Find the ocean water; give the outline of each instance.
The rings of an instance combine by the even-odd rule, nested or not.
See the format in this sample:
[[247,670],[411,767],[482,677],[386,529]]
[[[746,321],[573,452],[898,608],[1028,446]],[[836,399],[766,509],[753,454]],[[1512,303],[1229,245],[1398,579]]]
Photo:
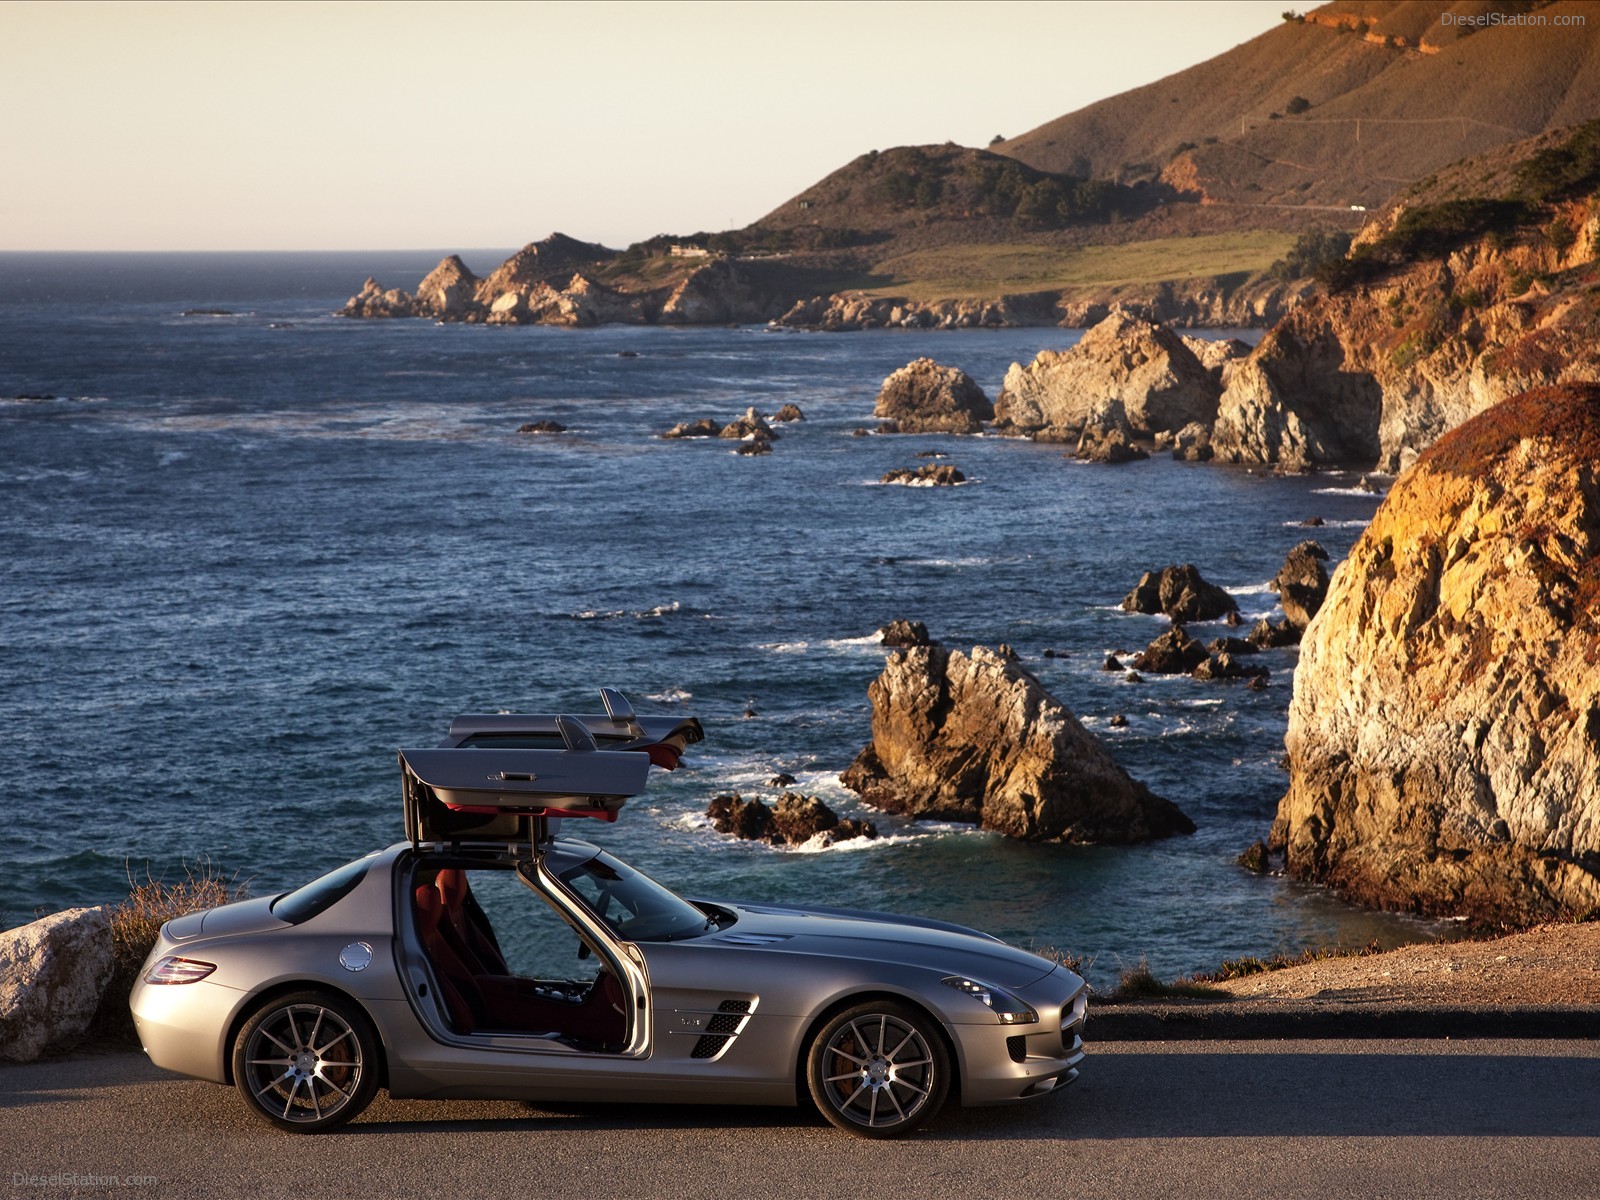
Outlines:
[[[1269,652],[1269,690],[1154,676],[1134,684],[1099,670],[1107,651],[1138,650],[1166,625],[1116,608],[1143,570],[1188,560],[1235,594],[1247,619],[1276,611],[1267,584],[1290,547],[1309,533],[1342,558],[1377,504],[1347,477],[1277,478],[1162,458],[1115,468],[1077,464],[1056,447],[986,436],[856,436],[887,373],[923,354],[967,369],[993,397],[1008,365],[1078,336],[1055,329],[845,334],[619,327],[579,331],[346,321],[330,315],[367,275],[411,287],[438,255],[6,255],[0,255],[0,784],[8,800],[0,920],[115,898],[137,879],[206,859],[271,894],[402,836],[396,747],[435,744],[458,711],[596,709],[599,685],[620,686],[642,711],[694,712],[709,738],[614,824],[579,831],[689,894],[904,910],[970,923],[1020,943],[1081,954],[1099,983],[1144,960],[1161,976],[1208,968],[1231,956],[1433,936],[1435,925],[1351,909],[1323,891],[1243,871],[1234,856],[1266,831],[1285,782],[1280,761],[1295,650]],[[954,647],[1007,642],[1136,776],[1195,819],[1197,834],[1132,848],[1023,845],[962,827],[909,823],[866,810],[836,779],[870,735],[866,687],[882,667],[876,629],[903,615]],[[774,796],[765,779],[781,770],[843,813],[873,818],[885,837],[817,852],[738,843],[709,829],[703,809],[719,791]],[[663,441],[655,435],[682,419],[774,410],[787,401],[804,409],[766,458],[738,457],[726,441]],[[951,490],[877,484],[925,449],[943,451],[972,481]],[[519,424],[547,417],[570,427],[562,436],[518,435]]]

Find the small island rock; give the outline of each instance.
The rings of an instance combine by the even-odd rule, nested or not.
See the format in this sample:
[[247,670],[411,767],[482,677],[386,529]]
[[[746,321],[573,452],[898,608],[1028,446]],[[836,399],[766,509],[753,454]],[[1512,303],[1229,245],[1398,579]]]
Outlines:
[[1110,843],[1140,842],[1194,829],[1179,809],[1127,775],[1092,734],[1021,665],[981,646],[966,654],[935,645],[914,647],[890,654],[882,674],[869,686],[873,737],[841,780],[879,808],[914,816],[971,822],[1018,839]]
[[944,366],[925,356],[894,372],[884,380],[875,404],[874,416],[895,424],[882,432],[914,433],[918,432],[977,433],[994,414],[993,406],[980,387],[964,372],[957,368]]

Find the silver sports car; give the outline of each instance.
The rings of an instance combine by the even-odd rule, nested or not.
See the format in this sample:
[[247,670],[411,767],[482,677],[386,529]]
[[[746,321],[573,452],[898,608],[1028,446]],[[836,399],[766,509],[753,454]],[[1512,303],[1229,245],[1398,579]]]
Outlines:
[[400,752],[407,840],[347,864],[294,891],[189,915],[166,924],[130,997],[134,1020],[151,1061],[175,1072],[236,1087],[253,1113],[289,1131],[321,1131],[356,1117],[382,1086],[394,1097],[792,1105],[811,1100],[835,1126],[868,1137],[893,1137],[922,1125],[954,1094],[965,1105],[995,1105],[1045,1095],[1076,1079],[1086,1007],[1085,981],[1064,967],[957,924],[870,912],[683,898],[592,844],[553,833],[563,817],[614,820],[627,798],[642,793],[651,764],[670,769],[703,732],[694,718],[638,717],[619,694],[604,689],[605,716],[502,715],[458,717],[441,747]]

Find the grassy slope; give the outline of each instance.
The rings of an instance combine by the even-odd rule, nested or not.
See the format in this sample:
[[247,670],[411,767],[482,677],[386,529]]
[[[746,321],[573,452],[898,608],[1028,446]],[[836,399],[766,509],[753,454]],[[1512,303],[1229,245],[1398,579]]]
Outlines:
[[1264,269],[1287,252],[1295,237],[1290,233],[1268,231],[1147,240],[1118,245],[1058,246],[1014,242],[943,246],[889,257],[873,265],[871,281],[862,289],[872,296],[903,296],[915,300],[990,298],[1008,293],[1086,289],[1101,291],[1122,286],[1144,285]]

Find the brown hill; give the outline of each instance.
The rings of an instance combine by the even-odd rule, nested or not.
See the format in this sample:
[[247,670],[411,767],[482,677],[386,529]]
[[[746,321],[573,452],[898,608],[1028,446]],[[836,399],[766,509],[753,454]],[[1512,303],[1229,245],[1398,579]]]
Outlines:
[[[1541,4],[1421,0],[1335,0],[1195,67],[1072,113],[991,148],[1043,171],[1079,174],[1127,182],[1158,177],[1219,203],[1252,207],[1377,205],[1407,184],[1460,158],[1600,114],[1600,19],[1575,26],[1558,22],[1595,16],[1590,6],[1570,0]],[[1477,27],[1453,23],[1470,17],[1501,22]]]

